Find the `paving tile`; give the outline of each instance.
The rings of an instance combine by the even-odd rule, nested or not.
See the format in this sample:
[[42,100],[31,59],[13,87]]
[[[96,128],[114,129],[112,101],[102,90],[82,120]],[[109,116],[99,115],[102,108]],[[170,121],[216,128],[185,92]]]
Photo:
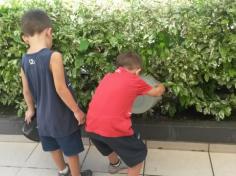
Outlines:
[[23,166],[25,162],[37,145],[37,143],[16,143],[0,142],[0,162],[0,166]]
[[8,176],[14,176],[18,173],[16,172],[19,172],[20,168],[10,167],[0,167],[0,171],[1,175]]
[[236,145],[228,144],[210,144],[209,150],[210,152],[223,153],[236,153]]
[[53,176],[57,175],[57,171],[52,169],[44,169],[28,168],[22,168],[16,176]]
[[208,153],[206,152],[199,152],[183,151],[165,150],[153,149],[149,149],[145,167],[145,175],[154,175],[175,176],[213,176],[212,172]]
[[[107,158],[103,156],[99,153],[95,147],[96,146],[91,146],[87,156],[86,156],[82,169],[90,169],[95,172],[97,172],[106,173],[107,171],[109,162],[108,162]],[[127,170],[123,170],[123,171],[120,172],[122,173],[127,173]]]
[[56,167],[53,161],[49,152],[43,152],[41,144],[40,143],[28,159],[25,165],[25,167],[30,167],[50,169],[56,169]]
[[107,158],[101,155],[94,146],[91,146],[83,164],[82,169],[90,169],[97,172],[107,172],[107,168],[108,164]]
[[27,143],[35,143],[35,142],[28,139],[24,136],[22,135],[2,135],[1,133],[0,138],[0,142],[12,142]]
[[[32,154],[27,161],[25,166],[28,167],[42,168],[49,169],[56,169],[56,167],[53,161],[49,152],[43,152],[41,144],[39,145],[38,145],[34,152]],[[85,146],[85,150],[84,152],[80,154],[80,162],[82,163],[84,159],[86,152],[87,154],[88,146]]]
[[236,154],[234,153],[210,153],[211,158],[214,172],[215,174],[215,176],[236,176]]
[[164,149],[173,150],[196,151],[204,151],[208,152],[208,144],[204,143],[199,143],[183,142],[177,142],[161,141],[147,141],[147,144],[148,148],[153,149]]
[[88,154],[89,146],[87,145],[84,146],[85,150],[79,155],[80,159],[80,164],[82,165],[85,160],[86,155]]
[[83,137],[82,140],[84,145],[91,145],[90,139],[86,137]]

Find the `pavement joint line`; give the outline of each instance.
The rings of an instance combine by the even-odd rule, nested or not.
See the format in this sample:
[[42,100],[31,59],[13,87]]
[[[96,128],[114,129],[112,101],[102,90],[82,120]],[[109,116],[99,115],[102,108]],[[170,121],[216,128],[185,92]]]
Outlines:
[[[143,176],[145,176],[145,166],[146,166],[146,160],[147,158],[145,160],[143,165],[143,173],[142,174]],[[145,144],[147,146],[147,140],[145,140]],[[149,150],[147,149],[147,150]],[[147,151],[148,152],[148,151]]]
[[29,161],[28,160],[36,149],[39,145],[38,143],[30,153],[28,157],[26,158],[25,162]]
[[[97,173],[102,174],[110,174],[107,172],[97,171],[93,171],[93,174]],[[124,176],[122,175],[126,176],[128,174],[126,173],[121,173],[117,172],[119,173],[115,173],[120,175]]]
[[210,162],[212,172],[213,176],[215,176],[213,165],[210,152],[210,144],[208,144],[208,154]]
[[89,143],[89,145],[88,150],[87,150],[84,158],[82,162],[80,167],[82,168],[86,159],[91,147],[91,143]]
[[23,167],[18,166],[14,166],[4,165],[0,165],[0,169],[1,167],[10,168],[19,168],[19,169]]
[[20,143],[24,144],[22,143],[33,144],[37,144],[38,146],[38,143],[36,142],[30,142],[16,141],[0,141],[0,143]]
[[11,168],[25,169],[35,169],[42,170],[40,169],[47,170],[57,170],[54,168],[47,168],[37,167],[29,166],[25,166],[19,167],[21,166],[15,166],[1,165],[0,168],[2,167]]
[[28,167],[20,167],[23,169],[32,169],[45,170],[58,170],[54,168],[46,168],[34,167],[30,166]]
[[142,175],[145,176],[145,171],[146,161],[145,159],[143,167],[143,171]]
[[44,170],[57,170],[53,168],[43,168],[28,166],[30,167],[21,166],[23,167],[17,166],[11,166],[5,165],[1,165],[0,168],[2,167],[9,168],[16,168],[19,170],[16,172],[16,176],[19,174],[22,169],[29,169]]
[[23,168],[18,168],[20,169],[16,172],[16,176],[19,174],[22,169]]

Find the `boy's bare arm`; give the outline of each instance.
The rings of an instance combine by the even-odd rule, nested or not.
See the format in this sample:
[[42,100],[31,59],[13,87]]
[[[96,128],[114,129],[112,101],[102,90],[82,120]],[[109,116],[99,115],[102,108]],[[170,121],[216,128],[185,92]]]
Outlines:
[[56,90],[56,91],[65,104],[73,111],[76,118],[79,122],[80,124],[84,123],[84,116],[85,116],[81,109],[78,106],[71,93],[66,84],[64,72],[64,67],[63,63],[62,56],[60,53],[56,52],[54,52],[51,57],[50,66],[52,73]]
[[23,93],[25,101],[27,105],[28,109],[25,114],[25,121],[27,121],[29,123],[35,112],[35,110],[33,98],[31,92],[29,88],[28,81],[26,77],[22,68],[21,69],[21,76],[23,88]]
[[148,93],[147,91],[147,95],[152,96],[162,96],[160,95],[164,94],[165,90],[165,88],[163,84],[158,84],[157,87],[153,87]]

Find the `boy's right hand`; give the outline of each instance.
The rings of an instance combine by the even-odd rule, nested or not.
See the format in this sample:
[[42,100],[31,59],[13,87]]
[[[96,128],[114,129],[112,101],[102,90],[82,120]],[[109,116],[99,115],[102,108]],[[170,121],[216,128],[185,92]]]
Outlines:
[[154,87],[148,92],[147,91],[147,95],[152,96],[160,96],[164,94],[165,90],[165,86],[163,84],[159,83]]
[[164,84],[160,83],[155,86],[158,87],[159,87],[163,93],[165,92],[165,88]]
[[78,122],[78,125],[81,125],[85,123],[85,114],[81,111],[76,111],[78,112],[74,112],[74,115]]
[[36,111],[31,110],[27,110],[25,113],[25,123],[26,121],[28,125],[31,121],[33,116],[34,116],[35,112]]

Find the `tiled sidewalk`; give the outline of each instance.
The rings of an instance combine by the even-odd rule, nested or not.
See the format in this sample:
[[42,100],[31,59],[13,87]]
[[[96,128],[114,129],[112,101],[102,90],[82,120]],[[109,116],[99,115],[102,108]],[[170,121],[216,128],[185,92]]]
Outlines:
[[[186,150],[173,150],[173,148],[178,148],[179,143],[170,143],[160,142],[158,147],[152,142],[148,142],[149,150],[147,159],[146,159],[144,168],[140,174],[146,176],[236,176],[236,153],[217,153],[207,152],[205,149],[210,146],[207,144],[185,144]],[[0,176],[56,176],[57,172],[49,154],[42,152],[41,145],[37,143],[33,143],[27,140],[22,136],[0,135]],[[80,156],[82,169],[92,169],[94,172],[94,176],[111,176],[107,173],[107,167],[108,163],[106,159],[98,153],[94,146],[89,144],[89,142],[85,139],[85,151]],[[119,174],[115,174],[114,176],[125,176],[127,171],[124,171]],[[186,151],[191,146],[191,148],[199,151]],[[224,146],[229,148],[233,151],[235,146]],[[165,146],[164,149],[156,149],[161,147]],[[219,150],[216,145],[215,151]]]

